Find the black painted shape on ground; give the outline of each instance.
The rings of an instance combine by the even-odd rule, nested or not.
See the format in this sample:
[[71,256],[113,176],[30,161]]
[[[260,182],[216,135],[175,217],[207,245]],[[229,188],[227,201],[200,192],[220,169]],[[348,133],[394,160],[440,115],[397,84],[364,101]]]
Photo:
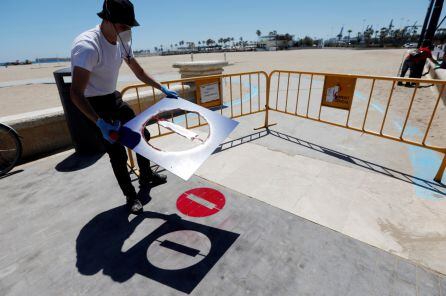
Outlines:
[[[124,205],[99,214],[83,227],[76,241],[77,261],[76,265],[80,273],[84,275],[94,275],[102,270],[104,274],[109,276],[116,282],[125,282],[135,275],[139,274],[182,292],[190,294],[238,238],[239,234],[183,220],[178,215],[165,215],[153,212],[145,212],[128,221],[128,212]],[[206,235],[211,242],[211,247],[208,255],[203,258],[199,263],[184,269],[176,270],[165,270],[152,265],[147,258],[147,251],[150,245],[166,234],[182,230],[196,231]],[[162,219],[167,221],[157,229],[145,237],[126,252],[121,251],[124,242],[129,238],[136,228],[144,219]]]
[[56,170],[60,172],[72,172],[82,170],[89,167],[93,165],[104,155],[103,153],[92,155],[88,155],[86,156],[75,153],[74,153],[68,157],[58,164],[56,166]]
[[165,240],[159,245],[166,248],[192,257],[196,257],[200,252],[199,250],[182,245],[172,242],[168,240]]

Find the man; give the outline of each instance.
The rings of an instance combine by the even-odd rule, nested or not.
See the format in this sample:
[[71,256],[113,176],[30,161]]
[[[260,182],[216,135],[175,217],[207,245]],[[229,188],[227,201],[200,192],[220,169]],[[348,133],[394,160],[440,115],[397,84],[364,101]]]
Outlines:
[[[421,78],[423,73],[423,69],[428,58],[429,59],[438,66],[440,64],[434,59],[432,55],[433,45],[430,40],[424,40],[420,48],[416,50],[410,52],[406,58],[403,64],[400,77],[404,77],[410,68],[410,78]],[[414,83],[407,82],[405,86],[414,86]],[[397,85],[404,85],[401,81]]]
[[[140,212],[143,206],[138,199],[127,168],[127,162],[128,158],[124,146],[112,140],[109,133],[118,131],[120,126],[135,117],[133,110],[123,101],[120,93],[116,91],[116,87],[120,66],[124,60],[138,79],[147,84],[160,90],[169,98],[178,98],[176,92],[168,90],[146,73],[134,58],[131,46],[131,28],[139,25],[135,18],[133,4],[128,0],[104,0],[103,11],[97,14],[102,19],[102,23],[96,27],[79,35],[74,41],[71,56],[72,75],[71,98],[73,102],[96,126],[96,131],[101,133],[116,178],[132,213]],[[155,186],[166,182],[166,176],[152,172],[149,161],[138,155],[137,160],[140,170],[140,186]]]

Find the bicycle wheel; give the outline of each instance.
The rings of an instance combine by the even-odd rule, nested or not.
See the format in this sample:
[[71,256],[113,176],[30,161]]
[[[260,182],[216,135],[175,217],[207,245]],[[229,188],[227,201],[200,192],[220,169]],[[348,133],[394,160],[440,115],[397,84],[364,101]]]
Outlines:
[[17,163],[21,156],[22,150],[22,145],[18,135],[15,130],[10,127],[0,123],[0,176],[5,174],[12,170]]

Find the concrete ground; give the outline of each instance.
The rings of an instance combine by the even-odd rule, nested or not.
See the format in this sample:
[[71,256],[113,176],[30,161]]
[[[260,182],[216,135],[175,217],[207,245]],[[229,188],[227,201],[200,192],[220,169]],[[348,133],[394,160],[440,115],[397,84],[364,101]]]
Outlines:
[[[123,206],[123,199],[111,172],[107,157],[77,158],[70,151],[17,168],[14,174],[0,180],[1,199],[0,203],[1,221],[0,295],[249,295],[446,295],[446,277],[399,257],[240,193],[197,176],[185,182],[168,173],[169,183],[141,194],[147,202],[144,213],[138,216],[128,215]],[[177,207],[177,199],[184,191],[204,187],[220,191],[225,197],[225,204],[218,213],[206,218],[194,218],[194,212],[181,213]],[[217,153],[208,163],[215,164],[216,159],[229,156],[235,148]],[[265,200],[269,193],[264,191]],[[238,147],[250,147],[245,144]]]
[[[269,131],[253,131],[253,127],[262,125],[263,117],[261,113],[237,119],[240,125],[218,151],[201,167],[190,181],[185,182],[169,174],[169,183],[140,194],[146,201],[145,213],[138,216],[128,215],[123,207],[123,198],[113,177],[107,157],[77,158],[70,151],[21,166],[11,175],[0,180],[1,198],[0,203],[1,223],[0,290],[2,295],[120,295],[124,294],[143,295],[154,293],[158,295],[317,295],[446,295],[445,263],[446,231],[445,186],[431,181],[442,155],[406,145],[271,112],[271,121],[279,124]],[[197,218],[198,208],[179,211],[177,199],[187,190],[206,187],[220,191],[226,198],[224,206],[193,196],[187,204],[219,211],[212,216]],[[151,142],[162,149],[178,149],[177,137],[167,136]],[[208,128],[200,128],[198,132],[206,132]]]

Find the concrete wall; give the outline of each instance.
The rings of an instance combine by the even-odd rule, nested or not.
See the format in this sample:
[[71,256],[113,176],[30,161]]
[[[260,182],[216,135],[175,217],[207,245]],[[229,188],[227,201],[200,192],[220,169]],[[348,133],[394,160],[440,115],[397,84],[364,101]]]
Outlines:
[[[56,152],[73,147],[71,138],[62,107],[53,108],[10,116],[0,118],[0,122],[4,123],[12,127],[18,132],[21,137],[23,148],[22,161],[34,159]],[[155,102],[152,90],[139,93],[143,111]],[[130,92],[123,97],[138,114],[139,112],[138,101],[135,93]],[[195,102],[195,88],[185,84],[185,97]],[[157,91],[155,93],[156,101],[164,97],[161,92]],[[180,91],[180,87],[172,87],[173,90]]]

